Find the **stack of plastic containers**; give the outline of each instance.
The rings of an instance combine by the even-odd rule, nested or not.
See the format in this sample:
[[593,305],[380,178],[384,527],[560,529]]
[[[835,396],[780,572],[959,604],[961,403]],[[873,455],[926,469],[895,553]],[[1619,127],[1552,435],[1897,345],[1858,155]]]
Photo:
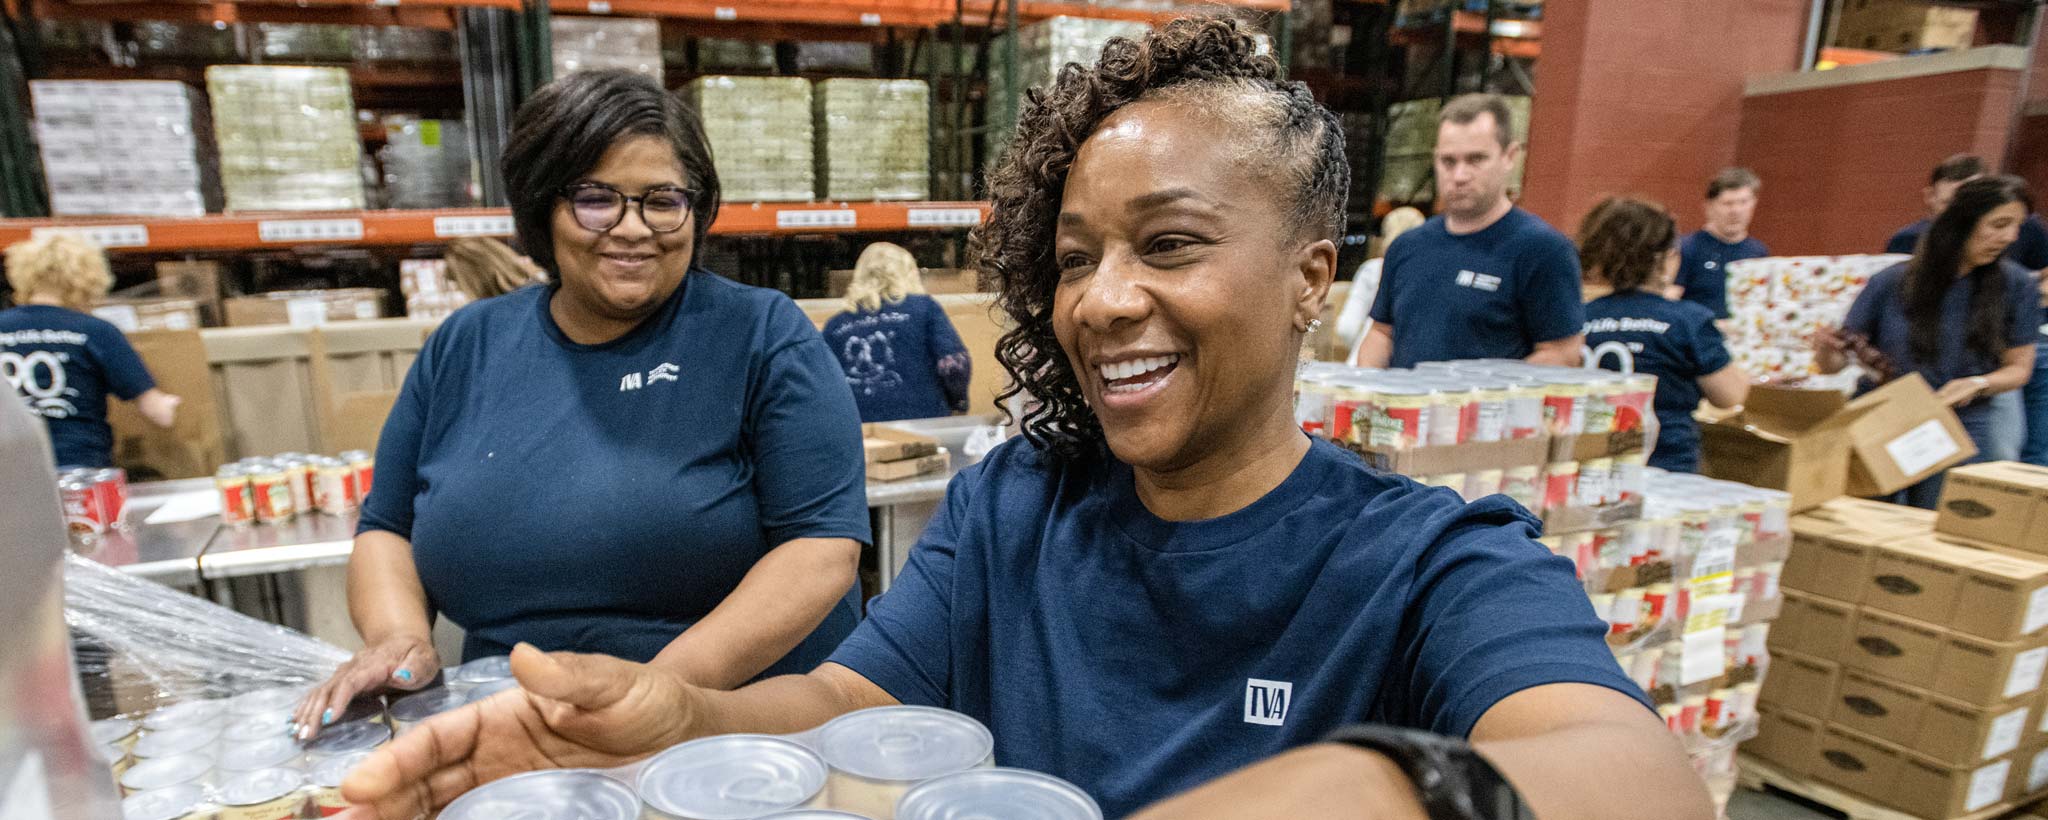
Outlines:
[[691,82],[690,93],[704,123],[726,201],[809,201],[814,198],[813,119],[811,84],[802,78],[709,76]]
[[106,215],[197,216],[206,213],[205,174],[200,163],[200,136],[194,133],[194,116],[204,108],[194,89],[176,81],[35,81],[29,82],[38,141],[53,213],[60,215]]
[[289,66],[213,66],[206,70],[227,210],[341,210],[365,207],[361,165],[361,149],[348,72],[344,69]]
[[817,155],[818,183],[823,197],[838,200],[923,200],[929,195],[929,87],[919,80],[828,79],[816,84]]
[[646,74],[659,83],[663,80],[659,21],[651,19],[555,16],[550,19],[551,35],[551,53],[555,76],[562,76],[584,70],[621,69]]

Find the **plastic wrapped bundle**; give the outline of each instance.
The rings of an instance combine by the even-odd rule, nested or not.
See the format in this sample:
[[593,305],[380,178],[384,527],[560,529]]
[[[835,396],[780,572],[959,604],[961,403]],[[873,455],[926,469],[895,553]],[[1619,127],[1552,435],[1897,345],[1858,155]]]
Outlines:
[[659,22],[651,19],[624,18],[558,17],[551,18],[553,72],[557,77],[584,70],[621,69],[644,73],[659,82],[663,79]]
[[456,55],[455,37],[449,32],[425,28],[398,26],[377,26],[356,29],[358,53],[361,59],[376,62],[428,62],[454,59]]
[[745,71],[773,72],[777,64],[774,43],[745,40],[717,38],[702,38],[697,41],[697,64],[706,70]]
[[194,23],[182,23],[163,21],[136,21],[133,25],[134,39],[139,55],[146,58],[160,58],[206,60],[239,60],[237,33],[240,27],[233,25],[219,26]]
[[221,163],[221,176],[228,210],[292,210],[361,209],[365,202],[360,166],[362,154],[348,74],[345,69],[271,66],[213,66],[205,71]]
[[405,209],[460,207],[471,204],[469,147],[463,121],[424,119],[406,115],[395,115],[384,118],[387,141],[379,153],[387,207]]
[[726,201],[809,201],[814,198],[813,165],[813,118],[810,82],[799,78],[708,76],[692,82],[689,91],[705,125]]
[[164,216],[197,216],[206,213],[205,175],[200,162],[199,139],[194,130],[194,113],[203,109],[194,89],[175,81],[39,81],[30,82],[37,132],[53,212],[62,215],[126,214]]
[[923,200],[929,196],[929,87],[920,80],[892,80],[831,79],[817,84],[818,181],[823,197],[838,200]]
[[323,62],[349,62],[354,59],[357,42],[357,27],[338,25],[257,23],[255,27],[258,53],[266,59]]
[[798,72],[809,73],[813,72],[872,73],[874,68],[874,47],[871,43],[857,42],[810,41],[797,43],[795,50],[795,63]]
[[[1114,37],[1141,38],[1150,30],[1146,24],[1132,21],[1100,20],[1066,16],[1057,16],[1019,29],[1013,36],[1017,38],[1018,72],[1015,85],[1020,92],[1015,102],[1004,93],[1007,80],[1001,60],[991,60],[987,114],[986,155],[992,162],[999,158],[1011,138],[1019,113],[1012,102],[1021,103],[1024,90],[1047,84],[1068,62],[1092,66],[1099,58],[1103,46]],[[992,46],[992,54],[1000,54],[1004,44],[998,42]]]

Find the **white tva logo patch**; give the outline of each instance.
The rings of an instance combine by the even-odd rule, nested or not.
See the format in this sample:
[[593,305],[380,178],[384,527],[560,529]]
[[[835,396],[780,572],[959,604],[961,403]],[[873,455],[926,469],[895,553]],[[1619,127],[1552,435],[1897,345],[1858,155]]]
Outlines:
[[1292,682],[1248,678],[1244,706],[1244,721],[1252,724],[1274,726],[1283,726],[1291,702]]
[[1456,277],[1456,283],[1460,286],[1490,292],[1496,292],[1502,281],[1501,277],[1467,270],[1461,270]]
[[619,390],[623,392],[636,390],[662,382],[678,382],[679,367],[675,363],[664,362],[646,373],[633,372],[626,374],[621,378]]

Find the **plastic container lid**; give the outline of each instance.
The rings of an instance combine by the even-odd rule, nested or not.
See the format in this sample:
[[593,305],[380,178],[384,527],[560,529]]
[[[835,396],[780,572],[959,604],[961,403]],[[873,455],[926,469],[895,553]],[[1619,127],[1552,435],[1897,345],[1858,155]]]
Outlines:
[[282,735],[252,742],[232,745],[223,749],[217,759],[217,768],[224,771],[247,772],[281,766],[301,754],[302,750],[298,742],[288,736]]
[[177,729],[169,729],[147,733],[138,740],[131,751],[136,757],[147,759],[173,757],[207,749],[219,739],[219,732],[216,728],[193,727]]
[[316,786],[323,788],[337,788],[350,772],[370,756],[371,752],[361,751],[336,756],[325,759],[314,765],[309,772],[309,780]]
[[220,801],[227,806],[248,806],[266,803],[285,797],[303,786],[307,780],[305,774],[295,769],[272,767],[240,774],[225,780],[220,786]]
[[125,739],[134,733],[136,728],[134,721],[125,718],[115,717],[92,722],[88,728],[88,733],[94,745],[106,745],[113,744]]
[[705,738],[675,746],[653,758],[638,774],[637,791],[650,808],[669,816],[697,820],[732,820],[755,817],[804,805],[823,788],[828,770],[818,755],[798,743],[776,736],[741,734]]
[[124,820],[181,820],[194,812],[206,800],[203,788],[196,784],[186,784],[138,792],[122,800],[122,813]]
[[304,687],[273,687],[245,693],[230,700],[228,704],[230,711],[236,715],[257,715],[291,710],[301,701],[309,689]]
[[270,713],[250,715],[236,718],[223,729],[220,738],[223,742],[234,743],[244,743],[289,735],[293,715],[289,710]]
[[993,768],[958,773],[935,779],[912,788],[899,800],[895,815],[898,820],[962,820],[999,817],[1005,820],[1103,820],[1102,811],[1092,798],[1073,785],[1048,775],[1017,769]]
[[142,727],[151,731],[186,727],[218,720],[226,713],[226,702],[219,700],[194,700],[174,704],[157,709],[144,719]]
[[131,790],[140,791],[190,783],[203,777],[213,767],[213,758],[203,754],[188,754],[138,762],[124,772],[120,780],[121,785]]
[[446,687],[437,687],[412,694],[395,701],[389,709],[392,720],[407,723],[414,723],[464,705],[468,702],[467,692]]
[[602,774],[586,770],[550,770],[519,774],[486,784],[459,797],[440,813],[441,820],[500,820],[517,817],[521,820],[636,820],[640,815],[640,801],[627,785]]
[[916,781],[973,768],[989,760],[993,747],[993,736],[983,725],[962,714],[929,707],[901,706],[860,710],[832,720],[818,730],[816,745],[826,762],[836,769],[867,779],[894,781]]
[[452,678],[453,682],[464,684],[479,684],[513,678],[509,656],[491,656],[470,661],[457,667]]
[[372,721],[363,720],[344,723],[324,728],[317,736],[305,744],[305,750],[317,756],[334,756],[370,750],[392,738],[390,728]]

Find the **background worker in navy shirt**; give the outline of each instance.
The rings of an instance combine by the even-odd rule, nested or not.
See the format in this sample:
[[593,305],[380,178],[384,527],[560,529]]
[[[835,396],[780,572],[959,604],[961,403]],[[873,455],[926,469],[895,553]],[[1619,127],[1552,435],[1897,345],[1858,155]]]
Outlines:
[[1675,223],[1667,211],[1654,203],[1628,198],[1610,198],[1588,213],[1577,239],[1587,280],[1608,284],[1613,292],[1588,304],[1585,335],[1591,363],[1606,370],[1654,375],[1658,380],[1654,408],[1661,428],[1649,464],[1673,472],[1697,472],[1699,456],[1699,432],[1692,416],[1703,396],[1716,407],[1733,407],[1745,401],[1750,383],[1747,374],[1734,365],[1709,310],[1696,302],[1668,300],[1663,294],[1679,266]]
[[465,628],[464,659],[502,654],[520,643],[648,661],[698,685],[727,689],[764,674],[811,670],[850,632],[858,618],[857,558],[870,536],[860,435],[845,379],[810,321],[784,294],[738,285],[691,265],[719,204],[719,183],[697,115],[677,97],[636,72],[575,73],[538,91],[518,111],[502,162],[518,238],[550,272],[552,285],[522,289],[460,309],[430,337],[407,377],[378,444],[378,484],[366,501],[349,568],[350,612],[366,646],[305,700],[295,716],[304,736],[339,714],[358,691],[424,686],[442,667],[429,638],[435,612]]
[[[1946,210],[1936,218],[1912,259],[1877,273],[1855,300],[1840,330],[1824,330],[1815,337],[1818,365],[1826,372],[1840,372],[1853,354],[1867,371],[1866,388],[1911,373],[1919,373],[1956,414],[1980,450],[1974,461],[2012,460],[2018,455],[2022,423],[2019,390],[2032,376],[2041,311],[2034,276],[2004,256],[2030,213],[2033,201],[2024,182],[2014,176],[1978,178],[1959,186]],[[1903,491],[1897,503],[1932,509],[1938,501],[1944,477],[1937,475]]]
[[1706,226],[1687,236],[1680,245],[1681,260],[1676,279],[1681,299],[1707,307],[1716,319],[1726,319],[1730,316],[1726,302],[1726,266],[1732,262],[1769,256],[1769,251],[1764,244],[1748,234],[1760,195],[1761,180],[1746,168],[1728,168],[1718,173],[1708,186],[1706,194]]
[[112,467],[113,435],[107,420],[108,395],[134,402],[144,417],[160,427],[171,428],[180,399],[158,388],[143,362],[119,328],[84,311],[106,294],[114,281],[102,250],[87,240],[71,234],[53,234],[10,245],[5,252],[6,274],[19,306],[0,311],[0,373],[32,411],[45,421],[57,467]]
[[[1988,170],[1980,158],[1967,154],[1955,154],[1932,169],[1929,184],[1922,192],[1929,216],[1900,229],[1887,241],[1885,253],[1914,254],[1919,241],[1928,231],[1932,223],[1947,207],[1962,184],[1985,176]],[[2007,257],[2029,271],[2048,269],[2048,226],[2035,214],[2019,224],[2017,237],[2006,251]]]
[[[1467,506],[1454,493],[1385,474],[1294,427],[1290,396],[1298,351],[1332,283],[1348,175],[1338,121],[1301,84],[1277,82],[1278,66],[1235,21],[1177,19],[1137,41],[1112,39],[1096,68],[1070,67],[1026,114],[990,185],[995,194],[979,264],[999,279],[999,306],[1016,324],[999,356],[1020,390],[1040,398],[1016,437],[958,476],[901,576],[827,665],[723,693],[690,686],[669,672],[605,658],[517,649],[511,661],[522,687],[423,723],[366,761],[343,787],[357,817],[411,818],[479,783],[538,766],[612,766],[705,733],[801,731],[858,708],[904,703],[958,709],[992,728],[995,761],[1064,777],[1091,793],[1110,817],[1252,819],[1420,816],[1416,788],[1382,754],[1318,740],[1347,723],[1378,722],[1450,735],[1445,754],[1478,752],[1519,789],[1536,816],[1580,820],[1707,820],[1713,808],[1678,743],[1616,665],[1570,563],[1534,544],[1535,519],[1501,496]],[[1287,705],[1249,694],[1285,690]]]
[[838,357],[864,423],[938,417],[966,412],[972,372],[971,357],[941,305],[925,293],[918,265],[908,250],[891,243],[872,243],[859,256],[846,297],[846,311],[828,320],[823,332],[828,345]]
[[1571,241],[1529,212],[1517,208],[1507,195],[1509,177],[1521,152],[1510,111],[1500,96],[1483,94],[1459,97],[1443,108],[1435,151],[1435,175],[1442,213],[1394,242],[1387,253],[1379,291],[1371,310],[1374,325],[1354,360],[1364,367],[1409,367],[1419,362],[1484,358],[1522,358],[1542,364],[1573,365],[1579,362],[1583,314],[1579,267]]

